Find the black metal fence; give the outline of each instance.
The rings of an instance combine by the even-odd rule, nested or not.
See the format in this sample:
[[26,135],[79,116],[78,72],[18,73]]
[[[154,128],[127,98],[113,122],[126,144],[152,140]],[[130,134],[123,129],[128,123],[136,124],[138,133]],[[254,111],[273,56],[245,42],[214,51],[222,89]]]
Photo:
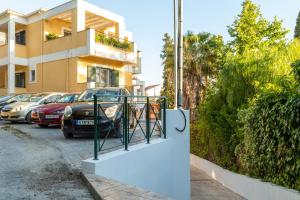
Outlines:
[[[94,124],[95,128],[94,141],[94,159],[97,160],[99,152],[104,152],[114,148],[121,147],[125,150],[129,149],[130,144],[136,144],[145,141],[149,145],[151,138],[158,137],[167,138],[166,131],[166,117],[167,101],[166,97],[148,96],[125,96],[121,95],[113,96],[106,96],[94,95]],[[115,100],[111,102],[104,101],[102,99],[111,97]],[[112,141],[108,148],[104,148],[108,140]]]

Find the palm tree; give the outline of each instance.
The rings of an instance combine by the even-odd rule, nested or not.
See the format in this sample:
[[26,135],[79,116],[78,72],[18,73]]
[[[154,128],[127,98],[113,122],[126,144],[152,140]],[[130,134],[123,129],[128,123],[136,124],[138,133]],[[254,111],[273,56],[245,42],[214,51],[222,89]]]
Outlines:
[[[221,66],[222,62],[224,46],[223,41],[221,36],[217,36],[209,33],[203,33],[195,34],[189,31],[184,38],[184,75],[183,86],[184,98],[183,107],[186,108],[191,109],[191,120],[195,119],[195,108],[200,105],[201,101],[205,98],[206,92],[210,85],[216,78]],[[161,58],[163,59],[164,73],[163,77],[164,81],[162,92],[162,95],[167,96],[170,103],[170,107],[172,107],[174,102],[174,58],[173,60],[174,52],[173,41],[169,35],[165,34],[163,39],[164,45],[161,54]]]
[[[213,35],[209,33],[205,33],[193,34],[192,32],[188,32],[184,39],[184,98],[185,96],[184,107],[189,108],[193,111],[196,107],[200,105],[201,101],[205,98],[207,89],[209,88],[210,84],[214,81],[219,70],[222,62],[223,52],[224,46],[223,41],[221,36]],[[191,118],[194,119],[195,117],[194,113],[192,112]]]

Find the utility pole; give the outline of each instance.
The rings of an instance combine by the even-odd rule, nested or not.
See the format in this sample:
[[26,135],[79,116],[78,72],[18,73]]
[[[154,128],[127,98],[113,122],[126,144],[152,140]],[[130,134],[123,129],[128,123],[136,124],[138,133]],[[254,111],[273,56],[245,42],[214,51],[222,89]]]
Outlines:
[[174,90],[175,94],[174,101],[174,109],[177,109],[178,91],[178,81],[177,83],[178,76],[178,68],[177,62],[178,62],[177,58],[178,52],[178,46],[177,44],[178,40],[177,31],[178,33],[177,27],[178,23],[177,8],[177,0],[173,0],[174,2]]
[[178,87],[178,91],[177,96],[178,94],[177,106],[178,108],[182,108],[183,104],[183,0],[178,0],[178,53],[178,61],[177,59],[178,71],[177,81]]

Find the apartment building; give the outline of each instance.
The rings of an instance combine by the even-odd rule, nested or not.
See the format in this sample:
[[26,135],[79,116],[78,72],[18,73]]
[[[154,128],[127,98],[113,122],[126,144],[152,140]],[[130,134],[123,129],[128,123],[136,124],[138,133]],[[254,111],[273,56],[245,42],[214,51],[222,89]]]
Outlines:
[[74,0],[48,10],[41,9],[25,15],[11,10],[7,10],[0,14],[0,95],[7,94],[33,92],[79,92],[88,88],[99,87],[125,87],[131,91],[137,91],[136,87],[144,87],[137,84],[143,81],[136,81],[136,76],[141,73],[141,53],[137,50],[137,46],[133,41],[132,33],[126,30],[124,18],[116,14],[98,7],[82,0]]

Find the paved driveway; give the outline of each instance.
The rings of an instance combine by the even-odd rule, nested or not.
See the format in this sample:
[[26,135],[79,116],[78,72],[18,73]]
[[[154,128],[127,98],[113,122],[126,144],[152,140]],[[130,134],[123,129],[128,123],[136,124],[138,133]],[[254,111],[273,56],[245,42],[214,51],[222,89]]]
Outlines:
[[228,189],[216,181],[211,178],[204,172],[198,169],[193,166],[191,166],[191,200],[247,200],[242,197]]
[[[20,124],[12,124],[0,121],[0,200],[29,199],[93,199],[84,185],[83,185],[79,176],[80,161],[89,158],[93,156],[93,138],[83,138],[65,139],[63,135],[58,127],[44,128],[40,128],[36,125]],[[109,151],[118,148],[123,148],[119,139],[108,139],[103,147]],[[137,135],[132,140],[137,141],[143,138]]]

